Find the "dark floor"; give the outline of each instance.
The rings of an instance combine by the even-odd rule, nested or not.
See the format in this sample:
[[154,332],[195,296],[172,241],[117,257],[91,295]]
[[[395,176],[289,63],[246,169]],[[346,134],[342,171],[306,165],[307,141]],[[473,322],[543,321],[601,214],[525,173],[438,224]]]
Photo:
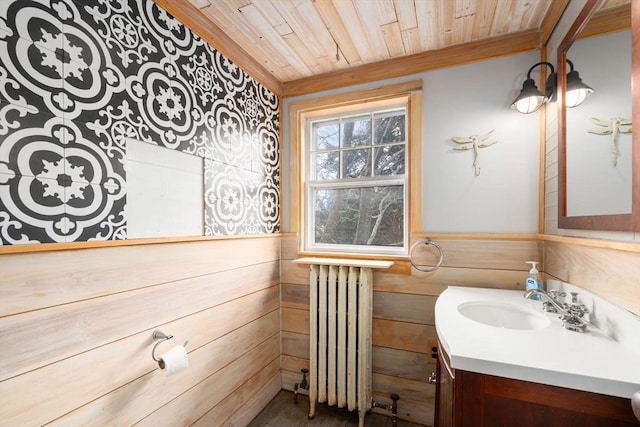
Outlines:
[[[300,394],[298,405],[294,404],[294,393],[282,389],[274,398],[247,427],[296,427],[300,426],[317,427],[337,427],[358,426],[358,416],[356,411],[350,412],[345,409],[339,409],[335,406],[329,407],[323,404],[316,407],[316,414],[314,420],[308,420],[309,402],[308,397]],[[365,419],[365,427],[392,427],[392,417],[369,412]],[[418,424],[398,419],[398,427],[423,427]]]

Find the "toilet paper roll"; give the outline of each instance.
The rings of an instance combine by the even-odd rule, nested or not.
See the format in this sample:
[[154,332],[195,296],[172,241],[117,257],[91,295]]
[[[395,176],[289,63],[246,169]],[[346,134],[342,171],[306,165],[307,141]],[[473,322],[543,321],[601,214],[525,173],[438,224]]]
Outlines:
[[159,357],[159,367],[164,370],[168,376],[173,374],[188,367],[188,357],[187,352],[184,346],[176,346]]

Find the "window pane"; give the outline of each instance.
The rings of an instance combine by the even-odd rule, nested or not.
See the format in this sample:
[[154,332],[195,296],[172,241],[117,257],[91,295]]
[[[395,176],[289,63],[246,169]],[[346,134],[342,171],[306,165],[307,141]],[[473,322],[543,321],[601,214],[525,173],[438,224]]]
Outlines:
[[365,187],[345,189],[312,189],[314,199],[314,234],[315,244],[337,244],[373,246],[403,246],[404,212],[404,189],[402,185],[393,185],[381,187]]
[[374,144],[380,144],[396,142],[402,142],[406,141],[406,132],[405,111],[397,111],[393,112],[374,114]]
[[317,153],[315,156],[315,180],[331,180],[338,179],[339,161],[339,151],[331,151],[329,152]]
[[336,148],[338,147],[339,137],[339,124],[336,122],[317,122],[313,124],[313,135],[315,142],[314,146],[316,150],[322,150]]
[[354,117],[346,119],[342,122],[340,127],[341,133],[341,147],[346,148],[355,147],[365,145],[371,145],[371,124],[370,115],[365,115],[367,116]]
[[405,144],[396,144],[398,145],[393,145],[378,147],[374,148],[374,176],[395,175],[401,175],[405,173]]
[[342,170],[343,178],[354,178],[371,176],[371,148],[364,149],[346,150],[342,151],[343,159],[343,168]]

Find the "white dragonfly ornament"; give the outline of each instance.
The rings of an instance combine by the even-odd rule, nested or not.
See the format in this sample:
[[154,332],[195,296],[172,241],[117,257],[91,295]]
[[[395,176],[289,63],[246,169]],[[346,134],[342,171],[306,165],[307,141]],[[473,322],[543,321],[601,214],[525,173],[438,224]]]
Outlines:
[[479,155],[479,149],[488,147],[498,142],[494,140],[490,141],[486,141],[495,131],[491,130],[483,135],[479,135],[475,134],[468,137],[463,137],[453,136],[451,139],[460,146],[456,146],[452,149],[461,151],[473,149],[474,154],[474,160],[473,165],[475,169],[475,175],[480,176]]
[[611,148],[613,155],[612,161],[613,167],[617,167],[617,160],[619,156],[618,138],[617,137],[619,133],[632,133],[632,119],[628,119],[617,117],[607,120],[599,119],[595,117],[591,117],[592,122],[600,127],[590,129],[588,132],[591,133],[603,135],[611,135]]

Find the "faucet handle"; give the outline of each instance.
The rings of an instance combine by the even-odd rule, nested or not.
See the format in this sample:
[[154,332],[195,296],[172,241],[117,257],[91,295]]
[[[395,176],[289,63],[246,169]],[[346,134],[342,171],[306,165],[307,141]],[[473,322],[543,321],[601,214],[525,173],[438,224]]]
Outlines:
[[555,299],[556,299],[559,297],[564,297],[567,295],[566,292],[554,289],[552,289],[548,291],[548,294]]
[[582,318],[585,314],[589,313],[589,309],[583,304],[579,302],[578,297],[578,292],[571,292],[571,303],[567,304],[567,310],[570,314],[579,318]]
[[578,292],[571,292],[571,304],[578,304]]
[[586,314],[590,312],[589,311],[584,305],[577,305],[571,304],[567,309],[568,313],[576,317],[581,318]]
[[571,292],[571,303],[568,305],[571,307],[580,307],[584,309],[587,314],[589,312],[584,304],[581,303],[578,298],[578,292]]
[[565,329],[570,330],[576,332],[585,332],[587,329],[587,324],[581,317],[576,315],[571,314],[569,315],[565,315],[561,317],[562,322]]
[[564,328],[576,332],[585,332],[587,329],[587,322],[583,318],[585,314],[589,313],[588,308],[583,304],[579,302],[578,296],[578,292],[570,292],[571,296],[571,303],[564,303],[565,314],[561,316],[562,323]]

